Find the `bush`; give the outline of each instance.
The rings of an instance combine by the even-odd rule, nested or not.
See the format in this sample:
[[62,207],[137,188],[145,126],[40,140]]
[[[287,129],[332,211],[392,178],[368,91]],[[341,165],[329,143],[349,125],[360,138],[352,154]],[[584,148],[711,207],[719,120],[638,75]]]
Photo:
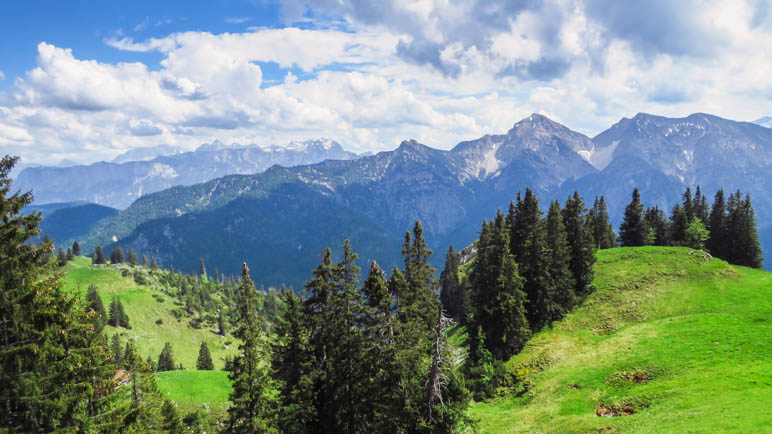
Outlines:
[[159,325],[163,324],[163,320],[162,319],[158,319],[154,322],[158,325]]

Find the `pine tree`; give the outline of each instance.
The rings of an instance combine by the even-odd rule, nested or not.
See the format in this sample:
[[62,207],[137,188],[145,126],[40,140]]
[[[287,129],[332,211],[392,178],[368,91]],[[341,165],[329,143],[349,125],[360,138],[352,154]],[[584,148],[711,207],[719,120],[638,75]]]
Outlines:
[[[568,240],[565,225],[564,227],[562,213],[558,201],[552,201],[546,219],[546,247],[545,252],[548,258],[548,266],[549,284],[552,303],[550,321],[556,321],[563,317],[575,305],[575,293],[576,281],[571,271],[572,260],[571,249]],[[587,230],[584,242],[589,251],[594,251],[593,242]],[[567,215],[573,218],[572,211],[568,209],[569,201],[567,201]],[[582,254],[584,251],[580,246],[577,250]],[[582,223],[578,232],[584,230]],[[572,206],[576,206],[576,202],[572,202]]]
[[706,196],[702,194],[701,190],[699,185],[697,185],[694,201],[694,217],[700,219],[705,225],[709,220],[709,214]]
[[111,252],[110,259],[110,260],[112,264],[118,264],[123,263],[125,259],[123,251],[121,247],[117,247]]
[[632,201],[626,208],[623,221],[620,227],[619,241],[622,247],[633,247],[645,245],[646,239],[646,230],[642,215],[643,209],[640,199],[639,190],[635,188],[632,195]]
[[688,186],[682,196],[682,208],[685,218],[687,228],[695,216],[695,205],[692,197],[691,188]]
[[129,248],[127,252],[127,260],[130,265],[135,266],[139,264],[138,258],[135,252],[130,248]]
[[463,300],[460,299],[460,285],[458,273],[459,261],[458,255],[455,251],[453,245],[451,245],[446,255],[445,267],[440,276],[439,282],[440,290],[440,301],[449,316],[458,322],[461,321],[463,309]]
[[537,198],[530,189],[526,189],[525,197],[521,201],[518,193],[518,201],[513,217],[508,217],[508,221],[512,222],[510,233],[512,237],[510,241],[510,250],[515,258],[520,276],[524,278],[523,289],[527,296],[526,307],[528,322],[534,332],[540,330],[551,319],[551,296],[549,292],[546,255],[545,254],[544,228]]
[[67,258],[65,253],[63,249],[59,247],[57,255],[57,264],[60,268],[61,267],[65,266],[67,263]]
[[95,315],[94,317],[96,321],[95,322],[100,328],[107,320],[107,315],[101,297],[99,296],[97,288],[93,285],[89,285],[87,292],[87,302],[90,309],[94,311]]
[[148,257],[146,255],[142,255],[142,266],[144,267],[148,267],[149,263],[148,261]]
[[122,316],[118,306],[118,301],[116,297],[113,297],[109,308],[108,325],[115,327],[120,327],[120,324]]
[[112,336],[111,341],[111,345],[113,362],[117,365],[120,365],[123,360],[123,354],[119,335],[117,333]]
[[757,268],[761,268],[763,262],[762,253],[757,233],[754,210],[751,205],[750,197],[746,195],[744,200],[739,189],[738,191],[730,196],[728,204],[727,227],[728,250],[727,259],[730,263],[745,266]]
[[102,250],[101,246],[96,246],[94,255],[93,259],[93,263],[98,265],[102,265],[106,264],[106,259]]
[[221,336],[225,336],[225,335],[227,331],[226,327],[226,323],[223,314],[223,310],[221,309],[218,314],[218,331],[217,333]]
[[117,431],[124,412],[121,395],[113,392],[112,380],[115,370],[111,363],[101,330],[94,328],[91,311],[78,294],[64,290],[60,275],[54,272],[51,265],[38,266],[37,262],[52,246],[45,243],[35,247],[28,242],[39,234],[40,213],[21,214],[22,208],[32,202],[32,193],[11,193],[11,183],[8,174],[18,159],[6,155],[0,162],[0,294],[0,432]]
[[161,413],[163,420],[162,430],[171,434],[181,434],[186,432],[185,428],[181,420],[178,412],[176,406],[173,401],[166,399],[163,403]]
[[572,196],[567,199],[562,214],[563,222],[570,251],[569,268],[574,280],[576,294],[580,295],[588,293],[594,275],[592,267],[596,260],[592,233],[586,223],[586,209],[583,200],[576,190]]
[[213,370],[214,368],[213,362],[211,356],[208,346],[205,342],[202,342],[200,347],[199,354],[197,361],[197,370]]
[[726,260],[728,251],[727,225],[726,210],[726,204],[724,198],[724,193],[723,189],[719,189],[715,196],[708,222],[708,229],[710,233],[707,243],[707,248],[711,255]]
[[72,252],[74,256],[80,256],[80,246],[78,242],[76,241],[74,241],[72,245]]
[[679,246],[686,244],[686,233],[689,223],[688,213],[681,204],[676,204],[672,210],[670,218],[670,240],[672,245]]
[[174,361],[172,348],[169,342],[167,342],[158,357],[157,369],[159,372],[175,370],[176,369]]
[[151,257],[150,267],[153,269],[159,269],[158,264],[155,257]]
[[67,261],[71,261],[74,257],[72,253],[71,248],[68,248],[66,252],[66,259]]
[[203,258],[200,258],[199,262],[199,269],[200,275],[202,280],[207,281],[207,275],[205,263]]
[[588,217],[588,224],[592,233],[596,248],[601,249],[605,249],[612,248],[617,246],[616,236],[610,223],[604,196],[596,197],[592,208],[589,212]]
[[667,220],[666,220],[664,212],[655,206],[654,208],[647,208],[644,214],[644,222],[646,229],[646,245],[667,246],[671,244],[670,238],[670,226]]
[[412,233],[412,242],[410,232],[405,233],[402,252],[405,264],[404,273],[407,284],[406,292],[400,295],[404,306],[404,310],[407,315],[421,318],[426,324],[426,330],[432,330],[435,322],[437,299],[435,293],[438,283],[434,277],[435,269],[430,266],[428,261],[432,253],[428,248],[423,237],[423,230],[420,222],[416,220]]
[[228,409],[228,418],[227,422],[228,430],[232,432],[264,432],[269,431],[270,411],[273,404],[273,398],[271,394],[272,381],[268,364],[269,360],[267,344],[260,328],[260,323],[257,314],[258,299],[254,285],[249,275],[249,270],[245,262],[242,266],[241,283],[239,287],[239,327],[234,331],[234,336],[241,341],[239,348],[240,353],[233,362],[233,369],[228,376],[233,383],[233,390],[229,397],[231,405]]

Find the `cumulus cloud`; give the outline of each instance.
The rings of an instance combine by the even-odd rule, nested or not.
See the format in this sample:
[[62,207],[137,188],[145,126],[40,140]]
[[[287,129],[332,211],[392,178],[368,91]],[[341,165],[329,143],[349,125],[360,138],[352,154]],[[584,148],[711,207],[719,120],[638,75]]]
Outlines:
[[[161,63],[111,62],[83,58],[67,48],[41,42],[36,67],[15,79],[14,87],[0,102],[0,146],[32,161],[109,159],[134,147],[164,143],[190,150],[205,142],[276,144],[323,136],[333,137],[354,151],[376,151],[393,148],[403,139],[414,138],[431,146],[449,148],[459,141],[508,130],[517,120],[537,111],[591,136],[619,119],[642,111],[677,117],[700,111],[737,119],[754,119],[767,115],[772,94],[772,61],[762,48],[772,45],[772,33],[767,2],[704,0],[625,2],[569,0],[526,0],[509,2],[426,0],[420,2],[339,0],[306,1],[290,0],[281,3],[288,28],[256,28],[243,33],[182,32],[149,39],[123,37],[104,40],[106,44],[126,52],[154,52],[161,56]],[[285,71],[267,81],[261,65],[272,61]],[[303,20],[303,30],[290,24]]]

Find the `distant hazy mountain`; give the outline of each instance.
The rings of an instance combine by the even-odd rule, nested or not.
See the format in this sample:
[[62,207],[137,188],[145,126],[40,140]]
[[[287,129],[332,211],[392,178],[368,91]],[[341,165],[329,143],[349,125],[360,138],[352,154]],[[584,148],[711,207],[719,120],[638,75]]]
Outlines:
[[755,123],[768,128],[772,128],[772,117],[768,116],[766,116],[761,118],[753,122]]
[[[356,159],[356,154],[346,151],[337,143],[328,139],[322,139],[292,144],[287,148],[264,148],[254,145],[243,147],[229,147],[217,142],[200,147],[197,151],[157,157],[147,161],[115,162],[101,162],[85,166],[61,167],[30,167],[22,171],[15,180],[15,186],[23,190],[34,190],[36,203],[63,202],[82,200],[117,208],[125,208],[142,195],[179,185],[191,185],[231,174],[250,174],[260,172],[275,164],[289,166],[315,163],[327,159]],[[138,156],[146,151],[138,150]]]
[[460,143],[450,151],[435,150],[414,141],[404,141],[397,149],[350,161],[334,160],[294,167],[273,167],[260,174],[227,176],[187,187],[177,187],[143,196],[124,211],[98,223],[82,242],[87,249],[99,244],[111,249],[115,244],[157,257],[165,264],[192,270],[199,258],[227,273],[237,273],[242,260],[249,261],[259,283],[303,285],[324,246],[338,246],[349,236],[364,262],[373,258],[387,269],[399,263],[400,238],[420,218],[431,248],[435,249],[434,264],[438,267],[450,242],[461,248],[476,238],[482,219],[493,217],[498,207],[504,210],[519,190],[531,187],[536,191],[545,209],[551,199],[563,200],[577,188],[590,206],[595,195],[606,195],[613,224],[618,225],[633,188],[639,187],[645,205],[657,205],[669,211],[686,186],[699,186],[711,198],[719,186],[728,192],[738,188],[751,194],[768,259],[772,254],[772,224],[772,130],[752,123],[736,122],[701,113],[677,119],[640,114],[631,119],[624,119],[592,139],[536,114],[516,123],[508,133]]
[[184,149],[166,144],[162,144],[154,146],[134,148],[120,155],[111,161],[115,163],[121,163],[133,161],[144,161],[151,160],[157,157],[162,156],[179,154],[184,152]]

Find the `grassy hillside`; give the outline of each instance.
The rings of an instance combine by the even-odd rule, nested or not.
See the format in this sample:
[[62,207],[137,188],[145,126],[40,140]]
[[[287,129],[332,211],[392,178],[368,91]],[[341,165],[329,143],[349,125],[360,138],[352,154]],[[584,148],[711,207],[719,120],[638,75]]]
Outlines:
[[552,328],[535,336],[523,351],[508,362],[509,372],[519,380],[513,393],[498,399],[473,405],[469,413],[479,421],[480,432],[758,432],[772,428],[772,414],[769,410],[772,393],[772,274],[765,271],[733,266],[717,259],[707,260],[689,249],[646,247],[613,249],[599,252],[594,283],[597,289],[582,305]]
[[206,408],[217,414],[223,415],[227,408],[228,397],[232,390],[231,383],[228,379],[228,371],[204,371],[186,370],[184,371],[173,371],[161,372],[156,375],[158,385],[164,395],[175,402],[184,414],[200,409]]
[[[129,265],[109,266],[92,266],[89,258],[77,257],[65,267],[65,288],[77,289],[84,293],[91,284],[97,287],[107,309],[113,296],[120,299],[130,319],[131,330],[106,326],[106,332],[109,337],[119,332],[124,343],[127,338],[134,338],[139,354],[145,359],[150,356],[156,361],[166,341],[172,344],[175,363],[181,363],[187,369],[195,369],[199,349],[201,342],[207,342],[216,369],[223,369],[225,354],[235,355],[237,343],[233,342],[229,345],[225,344],[232,340],[230,336],[222,337],[216,334],[214,329],[204,326],[198,330],[190,327],[186,318],[178,319],[171,314],[171,310],[175,308],[174,299],[165,295],[151,277],[149,283],[145,285],[137,284],[131,275],[124,277],[120,271]],[[163,324],[155,324],[160,319]]]

